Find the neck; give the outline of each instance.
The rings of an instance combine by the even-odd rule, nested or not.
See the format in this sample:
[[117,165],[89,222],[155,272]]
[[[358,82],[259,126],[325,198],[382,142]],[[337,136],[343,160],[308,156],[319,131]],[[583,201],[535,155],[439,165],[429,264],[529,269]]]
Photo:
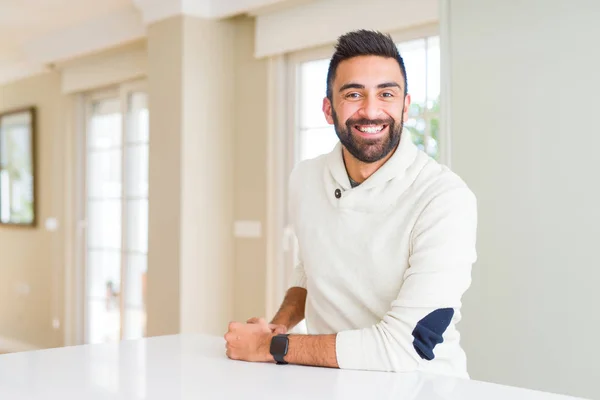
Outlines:
[[357,159],[344,147],[342,147],[343,158],[347,172],[351,179],[360,184],[370,177],[372,175],[392,157],[397,148],[390,152],[390,153],[380,160],[372,163],[366,163]]

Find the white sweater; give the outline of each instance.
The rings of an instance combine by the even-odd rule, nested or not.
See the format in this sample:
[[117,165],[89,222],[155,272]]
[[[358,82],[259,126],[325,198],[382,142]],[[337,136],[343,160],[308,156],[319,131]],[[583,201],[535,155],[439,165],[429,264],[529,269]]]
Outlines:
[[[299,246],[299,262],[294,271],[291,285],[307,288],[306,321],[308,334],[337,334],[336,345],[339,368],[403,372],[417,370],[468,378],[465,355],[459,343],[460,335],[455,326],[460,320],[461,297],[470,285],[472,264],[477,260],[475,251],[477,216],[475,196],[458,176],[423,153],[409,140],[411,132],[405,131],[398,149],[378,171],[357,187],[351,188],[339,143],[331,153],[300,163],[290,176],[290,214]],[[341,189],[341,197],[336,199],[336,189]]]

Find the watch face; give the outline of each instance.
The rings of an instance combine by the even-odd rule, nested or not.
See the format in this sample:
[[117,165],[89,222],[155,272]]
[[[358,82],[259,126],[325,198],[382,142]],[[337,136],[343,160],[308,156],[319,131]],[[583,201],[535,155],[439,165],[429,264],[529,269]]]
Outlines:
[[288,337],[286,336],[276,336],[272,338],[271,344],[270,351],[272,355],[285,355],[287,354],[288,344]]

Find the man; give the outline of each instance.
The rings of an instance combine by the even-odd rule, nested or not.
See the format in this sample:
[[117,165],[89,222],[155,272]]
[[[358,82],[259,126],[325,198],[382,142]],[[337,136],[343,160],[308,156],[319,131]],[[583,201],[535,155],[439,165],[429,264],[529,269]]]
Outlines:
[[[475,248],[477,217],[475,197],[460,178],[416,148],[408,131],[403,131],[410,104],[404,63],[392,39],[382,33],[360,30],[339,37],[329,68],[323,111],[328,122],[334,126],[340,142],[331,153],[299,164],[290,177],[290,213],[299,245],[300,263],[295,269],[293,281],[280,309],[269,325],[264,319],[253,318],[244,323],[231,322],[226,337],[229,358],[249,361],[287,363],[338,368],[402,372],[416,370],[468,378],[465,359],[456,325],[460,319],[461,298],[471,283],[471,268],[476,258]],[[305,318],[309,335],[290,335],[284,334]]]

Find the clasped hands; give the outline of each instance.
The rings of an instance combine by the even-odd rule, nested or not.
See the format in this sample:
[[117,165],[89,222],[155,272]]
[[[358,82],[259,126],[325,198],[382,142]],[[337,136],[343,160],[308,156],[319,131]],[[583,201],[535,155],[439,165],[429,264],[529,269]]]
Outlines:
[[288,333],[285,325],[273,324],[268,324],[264,318],[250,318],[246,323],[236,322],[229,322],[228,331],[224,337],[226,341],[226,356],[233,360],[239,360],[253,362],[274,362],[272,355],[270,353],[270,346],[272,337],[278,334]]

